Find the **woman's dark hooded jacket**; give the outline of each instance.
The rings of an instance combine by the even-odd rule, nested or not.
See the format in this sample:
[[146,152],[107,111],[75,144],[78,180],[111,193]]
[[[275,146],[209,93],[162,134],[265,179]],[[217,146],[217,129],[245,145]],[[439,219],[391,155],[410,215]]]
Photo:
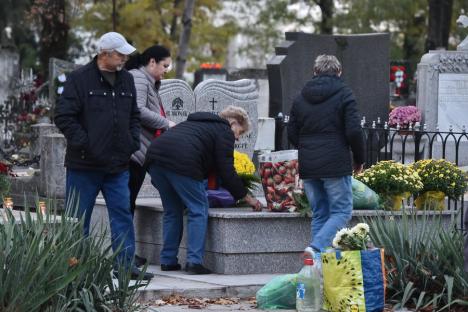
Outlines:
[[233,157],[235,138],[228,121],[212,113],[206,112],[197,112],[189,115],[187,120],[168,130],[151,143],[146,155],[146,163],[149,164],[153,163],[159,166],[176,173],[200,181],[207,178],[209,172],[214,172],[223,180],[223,186],[232,194],[235,199],[242,199],[247,193],[242,181],[238,176],[235,170]]
[[364,164],[365,148],[363,135],[360,123],[360,117],[355,99],[350,88],[336,75],[319,75],[307,82],[300,94],[294,101],[290,114],[290,119],[288,125],[288,136],[290,141],[299,151],[299,171],[301,179],[316,178],[325,178],[346,176],[352,174],[352,155],[355,164]]

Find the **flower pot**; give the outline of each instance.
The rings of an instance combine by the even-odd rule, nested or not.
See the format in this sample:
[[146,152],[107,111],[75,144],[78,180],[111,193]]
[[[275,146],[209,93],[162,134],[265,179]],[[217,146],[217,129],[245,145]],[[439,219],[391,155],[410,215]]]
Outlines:
[[397,194],[390,194],[382,195],[383,201],[383,208],[386,210],[396,211],[400,211],[402,207],[403,203],[404,200],[408,198],[411,194],[408,192],[403,192],[405,193]]
[[440,191],[427,191],[415,199],[415,205],[418,210],[436,210],[440,211],[444,210],[445,206],[444,199],[445,201],[445,193]]
[[415,132],[414,130],[410,130],[402,129],[404,130],[399,130],[397,131],[399,135],[404,136],[414,136]]

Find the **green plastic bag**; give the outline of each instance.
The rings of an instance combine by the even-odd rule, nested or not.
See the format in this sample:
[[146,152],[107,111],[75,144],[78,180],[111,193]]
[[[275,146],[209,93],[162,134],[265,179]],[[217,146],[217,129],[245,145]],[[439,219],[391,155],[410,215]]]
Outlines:
[[286,275],[278,276],[274,278],[259,290],[258,290],[256,294],[257,306],[260,309],[296,309],[296,294],[297,278],[297,274],[288,274]]
[[353,204],[353,209],[358,210],[373,210],[379,208],[379,197],[374,191],[361,181],[352,178],[352,182]]

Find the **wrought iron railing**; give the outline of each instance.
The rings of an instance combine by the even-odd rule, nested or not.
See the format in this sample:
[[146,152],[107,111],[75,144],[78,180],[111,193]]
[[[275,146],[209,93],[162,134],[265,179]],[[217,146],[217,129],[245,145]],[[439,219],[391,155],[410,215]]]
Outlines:
[[[364,118],[361,124],[365,136],[366,152],[366,160],[365,167],[367,168],[382,160],[393,160],[408,164],[423,159],[445,159],[454,163],[460,167],[468,167],[468,134],[464,126],[460,132],[453,131],[452,125],[449,127],[449,131],[440,131],[437,126],[435,130],[428,130],[426,125],[420,126],[419,124],[411,125],[408,129],[392,128],[388,127],[387,123],[382,123],[378,120],[368,124]],[[276,120],[275,146],[276,150],[282,150],[292,148],[287,139],[287,132],[288,116],[279,115]],[[460,211],[461,223],[461,228],[463,228],[464,201],[464,195],[457,200],[448,199],[446,209]]]

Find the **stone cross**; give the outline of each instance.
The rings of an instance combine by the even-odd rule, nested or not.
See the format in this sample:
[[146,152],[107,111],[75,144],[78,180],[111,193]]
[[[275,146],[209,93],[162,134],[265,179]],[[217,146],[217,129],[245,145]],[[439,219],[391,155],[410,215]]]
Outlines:
[[257,135],[258,125],[258,113],[257,108],[259,95],[253,80],[245,79],[234,81],[226,81],[209,79],[200,83],[194,90],[196,106],[196,111],[203,111],[212,112],[217,114],[226,107],[230,105],[238,106],[244,108],[248,113],[252,126],[250,132],[242,136],[236,144],[236,150],[246,153],[252,158]]

